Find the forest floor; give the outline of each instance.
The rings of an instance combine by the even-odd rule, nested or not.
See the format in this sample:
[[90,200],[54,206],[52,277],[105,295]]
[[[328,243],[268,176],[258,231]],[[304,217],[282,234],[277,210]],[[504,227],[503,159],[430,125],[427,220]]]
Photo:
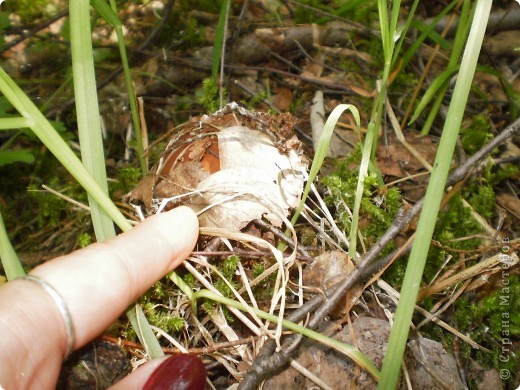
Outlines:
[[[221,218],[214,224],[236,231],[222,240],[205,233],[180,275],[193,289],[211,288],[229,298],[242,297],[248,304],[265,311],[290,315],[305,303],[309,319],[323,302],[317,302],[357,266],[347,247],[361,154],[360,143],[366,134],[383,65],[376,1],[235,1],[229,11],[222,72],[214,73],[215,43],[218,36],[220,1],[125,1],[120,10],[140,113],[148,144],[146,160],[150,167],[157,162],[169,142],[184,132],[187,138],[210,140],[191,149],[199,161],[210,161],[215,129],[244,126],[277,128],[274,142],[282,156],[296,150],[302,165],[311,165],[320,125],[339,104],[351,104],[359,110],[361,126],[356,126],[353,113],[344,113],[336,125],[327,158],[303,214],[294,225],[294,241],[283,239],[287,223],[252,213],[236,222]],[[520,383],[518,356],[520,344],[520,278],[518,263],[520,208],[519,134],[501,143],[474,169],[448,188],[434,234],[404,362],[400,388],[427,388],[516,389]],[[454,73],[446,81],[446,91],[437,115],[430,120],[429,113],[439,90],[430,90],[430,102],[422,113],[413,115],[420,101],[447,70],[457,21],[453,9],[420,45],[413,46],[422,29],[450,4],[443,0],[419,3],[413,26],[392,71],[387,104],[374,158],[379,173],[366,180],[360,217],[358,253],[366,254],[389,228],[399,227],[391,242],[374,256],[374,265],[315,325],[318,332],[357,347],[380,369],[417,219],[401,227],[398,219],[424,197],[454,83]],[[253,385],[269,389],[338,388],[376,388],[374,378],[348,358],[314,340],[301,343],[289,360],[274,352],[276,341],[287,347],[274,324],[203,299],[195,314],[181,291],[166,277],[144,296],[141,303],[151,323],[161,329],[161,344],[167,354],[181,347],[203,358],[212,388],[231,388],[247,377]],[[17,161],[0,160],[0,206],[13,244],[27,268],[82,247],[94,240],[88,213],[41,186],[86,204],[86,194],[28,131],[0,131],[0,151],[21,151]],[[32,98],[76,151],[77,142],[66,3],[61,1],[25,6],[7,0],[2,6],[0,23],[3,33],[1,66]],[[461,165],[520,117],[520,7],[513,1],[496,1],[493,9],[494,19],[487,32],[463,122],[453,168]],[[111,197],[131,220],[139,219],[129,201],[146,203],[161,172],[152,167],[154,182],[143,182],[117,45],[112,28],[97,15],[93,20],[93,39]],[[123,317],[101,339],[78,354],[64,367],[61,388],[104,388],[144,360],[144,351]],[[235,232],[239,229],[269,245],[248,242]],[[13,113],[6,99],[0,98],[2,117]],[[211,127],[206,138],[195,132],[203,121]],[[272,297],[285,276],[283,301]],[[402,19],[406,19],[412,2],[403,2]],[[240,103],[227,111],[213,114],[230,102]],[[502,254],[512,257],[508,268],[499,260]],[[281,260],[271,248],[286,248]],[[193,174],[192,166],[178,175]]]

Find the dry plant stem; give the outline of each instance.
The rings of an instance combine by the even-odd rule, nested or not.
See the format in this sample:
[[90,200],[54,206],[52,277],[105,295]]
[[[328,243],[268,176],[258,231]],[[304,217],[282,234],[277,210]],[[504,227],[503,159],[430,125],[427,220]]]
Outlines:
[[[220,351],[225,354],[224,350],[235,348],[241,345],[252,344],[259,338],[251,336],[250,337],[234,341],[214,343],[206,347],[196,348],[188,348],[187,353],[195,355],[209,355]],[[102,335],[100,339],[116,344],[120,344],[126,348],[136,350],[144,350],[143,345],[139,343],[123,340],[119,338],[106,335]],[[183,353],[179,348],[163,348],[163,352],[167,354]]]
[[[317,295],[289,315],[287,319],[293,322],[299,322],[313,312],[307,324],[308,328],[315,329],[322,319],[326,317],[348,290],[356,284],[369,277],[375,272],[385,267],[393,258],[393,253],[375,263],[373,262],[383,248],[403,230],[422,209],[424,199],[420,199],[409,211],[400,210],[393,224],[368,252],[360,258],[357,268],[343,280],[325,292],[325,296]],[[244,379],[239,385],[239,389],[243,390],[256,388],[260,382],[264,380],[287,365],[297,350],[295,340],[300,335],[291,335],[284,340],[281,351],[275,352],[276,344],[269,340],[260,351]],[[446,182],[450,186],[463,179],[490,153],[498,146],[516,134],[520,133],[520,119],[517,119],[480,150],[453,171]],[[290,345],[290,349],[285,348]]]
[[[252,251],[237,249],[230,251],[222,250],[208,251],[210,250],[198,251],[193,251],[192,255],[196,256],[215,257],[226,257],[235,255],[240,257],[249,258],[256,257],[254,258],[263,257],[272,257],[272,253],[267,251]],[[296,255],[295,259],[303,262],[310,263],[315,259],[309,255],[305,256],[301,255]],[[284,259],[288,259],[289,255],[283,255]]]

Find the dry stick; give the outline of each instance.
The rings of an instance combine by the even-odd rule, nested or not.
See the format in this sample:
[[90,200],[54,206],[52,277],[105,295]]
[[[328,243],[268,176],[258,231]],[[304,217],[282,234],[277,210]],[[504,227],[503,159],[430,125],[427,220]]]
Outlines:
[[[289,321],[298,322],[314,311],[307,324],[308,328],[315,329],[322,319],[326,317],[350,288],[384,267],[394,257],[393,253],[374,263],[374,260],[385,246],[401,232],[422,209],[424,198],[407,211],[400,209],[394,223],[376,243],[360,260],[357,267],[343,280],[326,291],[325,296],[317,295],[286,317]],[[260,351],[244,379],[239,385],[240,390],[255,389],[260,382],[264,380],[270,375],[286,366],[297,350],[297,346],[299,335],[290,335],[284,342],[281,351],[275,352],[276,344],[270,339]],[[461,180],[489,154],[498,146],[517,133],[520,133],[520,119],[517,119],[480,150],[453,171],[447,181],[447,186],[450,186]]]

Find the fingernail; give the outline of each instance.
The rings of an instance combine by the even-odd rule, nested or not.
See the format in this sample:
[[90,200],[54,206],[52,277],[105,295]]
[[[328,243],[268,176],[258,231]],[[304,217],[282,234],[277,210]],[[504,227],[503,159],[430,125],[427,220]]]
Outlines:
[[186,354],[175,354],[163,362],[152,374],[144,385],[143,390],[165,390],[169,389],[182,390],[204,390],[206,381],[206,372],[205,367],[201,360],[197,356]]

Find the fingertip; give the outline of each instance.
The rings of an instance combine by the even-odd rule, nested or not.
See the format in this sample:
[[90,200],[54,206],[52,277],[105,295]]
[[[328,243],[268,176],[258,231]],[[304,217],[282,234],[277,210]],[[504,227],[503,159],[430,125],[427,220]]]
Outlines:
[[180,206],[164,213],[166,215],[172,219],[184,221],[186,224],[185,228],[190,229],[198,233],[199,222],[196,214],[190,207],[186,206]]
[[184,258],[188,256],[195,246],[199,232],[199,224],[197,216],[193,210],[186,206],[181,206],[159,215],[164,216],[166,226],[160,228],[172,245],[178,247],[180,241],[183,243],[182,247],[186,250],[180,256]]

